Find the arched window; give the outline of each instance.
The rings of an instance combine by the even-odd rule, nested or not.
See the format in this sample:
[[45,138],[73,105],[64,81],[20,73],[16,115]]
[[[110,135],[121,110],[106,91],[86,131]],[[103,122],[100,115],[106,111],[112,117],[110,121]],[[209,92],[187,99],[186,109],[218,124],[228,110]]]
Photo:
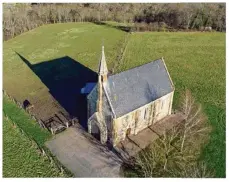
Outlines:
[[147,118],[147,107],[145,110],[144,116],[144,120],[148,119]]
[[161,111],[163,109],[166,99],[161,99]]

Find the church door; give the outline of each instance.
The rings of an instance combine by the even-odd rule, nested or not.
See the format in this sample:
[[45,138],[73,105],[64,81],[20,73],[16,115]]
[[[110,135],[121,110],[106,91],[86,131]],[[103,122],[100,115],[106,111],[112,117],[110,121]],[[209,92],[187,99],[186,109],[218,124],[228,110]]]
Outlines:
[[101,136],[100,130],[98,126],[94,121],[92,124],[92,128],[91,133],[96,139],[100,141],[101,137],[100,134]]

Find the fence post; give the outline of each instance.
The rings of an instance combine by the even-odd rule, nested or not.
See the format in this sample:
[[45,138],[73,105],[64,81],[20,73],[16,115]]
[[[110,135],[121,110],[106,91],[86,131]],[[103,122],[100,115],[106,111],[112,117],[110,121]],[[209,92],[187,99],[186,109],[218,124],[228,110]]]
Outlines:
[[54,134],[54,132],[51,126],[50,129],[53,136]]

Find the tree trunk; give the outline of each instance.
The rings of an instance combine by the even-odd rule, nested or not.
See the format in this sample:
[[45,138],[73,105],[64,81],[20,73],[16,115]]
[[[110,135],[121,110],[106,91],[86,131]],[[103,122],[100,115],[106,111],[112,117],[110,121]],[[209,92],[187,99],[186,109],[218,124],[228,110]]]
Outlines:
[[181,152],[183,152],[184,144],[186,136],[186,132],[184,130],[184,134],[182,139],[181,148],[180,147]]
[[166,157],[163,169],[166,170],[167,168],[167,161],[168,163],[167,155]]

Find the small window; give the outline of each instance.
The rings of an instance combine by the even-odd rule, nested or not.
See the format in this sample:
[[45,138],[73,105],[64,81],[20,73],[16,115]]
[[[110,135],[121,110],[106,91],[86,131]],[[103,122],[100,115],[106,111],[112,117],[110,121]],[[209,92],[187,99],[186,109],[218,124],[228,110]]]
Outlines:
[[154,103],[151,108],[152,112],[152,117],[154,117],[155,113],[155,108],[156,110],[155,105]]
[[164,101],[163,99],[161,102],[161,111],[163,109]]
[[144,118],[145,121],[146,119],[147,113],[147,109],[145,109]]
[[144,116],[145,112],[144,109],[140,109],[142,110],[139,110],[139,118],[140,120],[144,120]]

